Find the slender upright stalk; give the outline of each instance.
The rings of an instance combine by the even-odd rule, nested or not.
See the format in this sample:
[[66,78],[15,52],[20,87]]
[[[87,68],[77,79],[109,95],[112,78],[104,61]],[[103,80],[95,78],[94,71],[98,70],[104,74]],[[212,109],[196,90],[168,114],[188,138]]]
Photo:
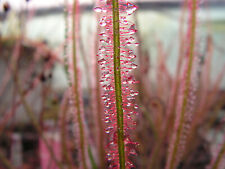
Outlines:
[[118,0],[114,0],[112,1],[113,7],[113,39],[114,59],[114,69],[115,89],[116,102],[117,116],[117,121],[118,141],[118,149],[119,155],[120,169],[125,169],[125,160],[124,141],[123,121],[122,96],[121,78],[120,63],[120,34],[119,15],[119,4]]
[[5,167],[7,168],[5,169],[15,169],[10,162],[0,150],[0,161],[4,166]]
[[72,41],[73,59],[73,64],[74,82],[74,86],[75,102],[75,106],[77,110],[77,117],[79,126],[80,140],[81,158],[82,164],[84,169],[87,169],[87,167],[85,155],[85,144],[84,135],[85,137],[83,123],[82,119],[81,114],[80,94],[78,90],[78,76],[77,63],[76,46],[76,28],[75,17],[77,13],[77,6],[78,8],[77,0],[74,0],[72,16],[72,36],[73,40]]
[[[105,158],[104,141],[104,126],[102,120],[102,114],[103,110],[102,105],[100,92],[100,88],[99,84],[96,84],[96,90],[97,106],[97,119],[99,130],[99,148],[100,162],[100,166],[102,169],[105,168]],[[99,72],[97,64],[96,65],[96,75],[99,82]]]
[[196,18],[197,4],[197,0],[190,0],[192,1],[191,6],[192,4],[191,11],[191,25],[190,29],[191,29],[189,49],[189,56],[186,75],[184,86],[183,100],[181,108],[181,112],[177,112],[180,113],[180,116],[178,128],[176,132],[176,135],[173,150],[172,148],[171,156],[172,154],[169,164],[169,169],[173,169],[176,168],[177,163],[176,159],[178,155],[178,149],[180,144],[182,132],[184,126],[185,116],[185,112],[187,107],[188,101],[188,96],[190,91],[191,75],[193,63],[194,54],[195,44],[195,40],[196,22]]
[[[105,137],[104,132],[104,127],[102,119],[103,115],[104,112],[102,103],[101,98],[101,93],[100,84],[98,83],[100,80],[100,72],[99,67],[97,61],[95,67],[96,79],[96,96],[97,102],[96,106],[97,116],[97,123],[99,135],[98,144],[99,144],[98,147],[100,162],[100,168],[103,169],[106,167],[105,160],[105,156],[104,141]],[[97,50],[98,46],[96,46],[96,52],[97,54]],[[95,38],[98,39],[98,38],[99,37]],[[95,59],[97,60],[97,58]]]
[[67,169],[71,169],[73,168],[69,153],[68,148],[66,136],[66,119],[68,108],[67,110],[68,106],[68,100],[67,96],[65,96],[64,101],[64,103],[62,105],[62,110],[61,114],[62,112],[61,123],[61,142],[62,154],[62,158],[63,164],[65,161],[65,166],[69,168]]
[[88,152],[91,163],[92,167],[92,169],[98,169],[97,165],[94,159],[93,154],[91,150],[91,149],[90,145],[88,148]]
[[218,154],[212,167],[212,169],[218,169],[219,167],[219,165],[223,158],[225,154],[225,141],[224,144],[223,144],[221,149]]

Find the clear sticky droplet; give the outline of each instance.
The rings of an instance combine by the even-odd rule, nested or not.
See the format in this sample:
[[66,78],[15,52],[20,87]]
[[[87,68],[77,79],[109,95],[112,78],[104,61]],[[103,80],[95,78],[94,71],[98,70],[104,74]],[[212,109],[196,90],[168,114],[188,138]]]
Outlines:
[[105,133],[109,134],[113,129],[113,127],[108,127],[107,129],[106,127]]
[[97,62],[101,65],[106,63],[106,59],[102,58],[104,59],[101,59]]
[[106,22],[102,21],[100,21],[100,26],[104,27],[105,25],[106,27]]
[[133,63],[131,65],[132,69],[136,69],[137,67],[137,65]]
[[135,56],[133,52],[128,55],[131,59],[132,59],[136,58],[136,54]]
[[127,107],[130,107],[132,104],[131,103],[127,103]]
[[129,153],[131,155],[137,155],[136,151],[133,149],[131,149]]
[[109,123],[109,119],[105,119],[105,123]]
[[106,34],[107,33],[103,32],[98,35],[102,36],[106,36]]
[[112,155],[109,153],[107,153],[106,158],[107,156],[107,160],[111,161],[112,159]]
[[134,109],[138,109],[140,107],[138,105],[134,105]]
[[109,36],[106,40],[106,43],[111,44],[111,42],[112,42],[110,37]]
[[137,9],[137,6],[129,2],[127,2],[127,7],[126,11],[128,15],[130,15],[134,13]]
[[107,49],[103,46],[99,48],[99,51],[103,52],[104,51]]
[[127,42],[126,44],[127,46],[131,46],[133,44],[131,42]]
[[139,46],[139,43],[134,43],[135,46]]
[[128,32],[131,36],[132,35],[136,33],[137,31],[135,28],[135,24],[133,24],[129,27]]
[[100,20],[99,22],[100,26],[104,27],[105,25],[106,27],[106,16],[103,16]]
[[107,42],[103,39],[100,39],[101,44],[102,43]]
[[101,12],[102,12],[102,8],[100,7],[96,7],[95,6],[94,11],[98,13]]
[[132,42],[136,39],[133,37],[129,37],[129,39],[128,40]]

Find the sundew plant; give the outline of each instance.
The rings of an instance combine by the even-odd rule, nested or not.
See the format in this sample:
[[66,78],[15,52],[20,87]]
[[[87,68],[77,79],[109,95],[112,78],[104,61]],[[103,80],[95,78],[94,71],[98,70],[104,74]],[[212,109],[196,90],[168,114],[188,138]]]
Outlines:
[[[0,33],[1,66],[5,66],[4,73],[0,79],[0,169],[144,169],[225,169],[225,93],[222,84],[225,78],[225,62],[222,68],[218,66],[217,73],[212,74],[214,56],[220,52],[221,57],[224,57],[224,48],[216,45],[216,39],[210,31],[205,34],[202,33],[202,18],[199,14],[208,1],[204,0],[187,0],[179,1],[181,14],[178,22],[179,24],[178,36],[169,41],[169,47],[165,47],[164,40],[169,40],[164,37],[160,39],[155,32],[151,39],[153,44],[145,44],[145,38],[142,34],[141,17],[146,17],[141,11],[143,1],[123,0],[96,0],[91,10],[93,22],[95,18],[96,29],[91,27],[90,35],[85,41],[82,35],[84,29],[82,22],[85,10],[82,5],[81,0],[65,0],[63,13],[64,27],[64,40],[56,53],[47,47],[47,42],[34,42],[27,39],[24,34],[14,37],[4,39]],[[50,86],[60,83],[60,80],[54,81],[53,71],[57,65],[63,65],[67,85],[61,92]],[[20,12],[22,30],[36,12],[27,10],[32,0],[26,0],[26,12]],[[172,55],[178,55],[177,60],[173,60],[174,73],[170,73],[168,61]],[[11,9],[10,2],[3,3],[4,17],[8,17]],[[29,125],[16,123],[17,118],[21,116],[21,112],[25,114]],[[34,102],[30,101],[33,95]],[[152,17],[148,22],[153,22]],[[62,52],[63,58],[59,57]],[[160,1],[159,5],[165,3]],[[212,26],[208,26],[209,31]],[[170,52],[174,48],[174,53]],[[32,149],[30,145],[35,145]]]
[[133,141],[130,136],[130,131],[134,128],[135,124],[134,116],[137,112],[138,107],[135,103],[135,96],[139,93],[131,86],[137,82],[132,74],[132,70],[137,68],[137,66],[134,62],[135,55],[133,50],[129,47],[140,45],[136,41],[134,35],[136,31],[134,23],[128,21],[127,16],[132,14],[137,10],[137,6],[125,0],[115,1],[102,1],[100,0],[94,10],[99,13],[100,13],[101,17],[99,21],[99,24],[102,28],[99,34],[100,38],[100,43],[98,53],[98,62],[100,66],[102,76],[100,81],[102,85],[103,92],[102,97],[105,108],[104,113],[105,115],[104,120],[106,124],[105,132],[107,133],[106,157],[109,164],[108,168],[130,168],[134,167],[133,163],[129,158],[130,155],[135,155],[136,153],[135,147],[130,147],[132,144],[136,147],[137,143]]

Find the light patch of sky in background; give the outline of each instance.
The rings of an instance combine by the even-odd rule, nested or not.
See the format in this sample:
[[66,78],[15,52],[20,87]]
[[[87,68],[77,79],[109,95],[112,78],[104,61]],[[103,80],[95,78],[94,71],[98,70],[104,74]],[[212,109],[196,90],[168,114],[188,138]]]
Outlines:
[[[17,10],[26,9],[27,5],[30,10],[30,8],[32,9],[45,8],[61,6],[63,5],[65,0],[29,0],[28,4],[26,1],[27,0],[0,0],[0,7],[1,5],[0,12],[4,11],[3,10],[3,7],[2,7],[5,2],[8,2],[13,10]],[[94,2],[96,0],[80,0],[79,3],[82,4],[89,4]],[[69,3],[72,3],[73,0],[68,0]]]
[[[3,12],[3,4],[6,2],[8,2],[13,10],[17,10],[26,9],[27,5],[29,9],[47,8],[61,6],[64,4],[65,0],[29,0],[29,3],[26,2],[26,0],[0,0],[0,12]],[[79,3],[82,4],[92,4],[96,2],[96,0],[79,0]],[[152,1],[163,1],[161,0],[128,0],[131,1],[141,2]],[[162,0],[165,1],[169,2],[172,1],[180,1],[178,0]],[[72,3],[74,1],[72,0],[66,0],[70,3]]]

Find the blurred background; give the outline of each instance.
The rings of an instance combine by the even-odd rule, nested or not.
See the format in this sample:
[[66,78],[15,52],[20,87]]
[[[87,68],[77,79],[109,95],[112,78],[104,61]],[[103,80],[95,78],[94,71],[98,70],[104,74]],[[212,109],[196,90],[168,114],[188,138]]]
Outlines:
[[[64,63],[65,59],[64,49],[65,35],[65,27],[64,0],[0,0],[0,153],[0,169],[10,168],[11,166],[22,169],[58,169],[54,164],[45,164],[44,159],[46,148],[44,144],[40,141],[40,132],[32,119],[33,117],[38,122],[40,130],[45,132],[45,137],[54,140],[51,144],[61,144],[60,139],[61,138],[59,120],[64,109],[63,102],[69,85]],[[152,86],[157,86],[157,65],[160,52],[166,60],[165,64],[168,69],[168,73],[171,78],[175,77],[177,61],[179,55],[180,33],[183,24],[184,30],[187,26],[187,19],[182,19],[182,15],[186,15],[182,0],[137,0],[136,3],[139,7],[135,15],[130,18],[136,25],[138,32],[137,38],[140,44],[139,48],[136,53],[138,57],[138,50],[148,57],[147,64],[152,69],[147,75],[152,82]],[[224,69],[225,59],[225,0],[202,0],[198,13],[197,46],[199,55],[204,55],[207,46],[207,42],[211,40],[213,44],[213,56],[211,61],[210,76],[212,83],[216,81],[220,72]],[[97,24],[96,13],[92,10],[95,6],[94,0],[80,0],[80,15],[79,44],[81,48],[79,66],[82,71],[82,90],[86,117],[90,115],[92,111],[89,105],[91,104],[90,87],[88,79],[87,66],[94,64],[91,60],[94,56],[95,40]],[[77,150],[73,150],[73,138],[68,136],[69,147],[72,151],[72,155],[76,160]],[[224,94],[225,84],[225,78],[221,78],[221,82],[219,86],[219,91]],[[93,126],[90,116],[87,121],[87,126]],[[66,120],[69,126],[74,121]],[[72,5],[72,0],[68,0],[68,4]],[[61,153],[57,153],[56,158],[61,158],[57,155]],[[18,50],[20,50],[20,56],[18,56]],[[75,166],[77,161],[73,161]],[[221,134],[217,137],[223,137]]]

